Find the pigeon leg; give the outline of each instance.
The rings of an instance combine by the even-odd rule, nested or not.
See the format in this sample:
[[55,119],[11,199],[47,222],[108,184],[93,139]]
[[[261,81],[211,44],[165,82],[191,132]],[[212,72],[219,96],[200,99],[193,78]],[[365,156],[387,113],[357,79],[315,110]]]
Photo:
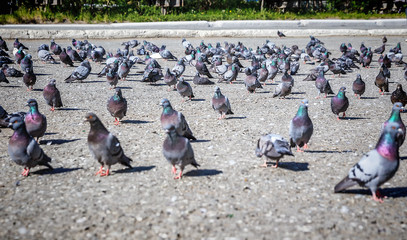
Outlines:
[[278,162],[279,164],[278,160],[277,160],[275,165],[271,166],[274,168],[278,168]]
[[174,164],[172,167],[172,173],[175,175],[177,172],[177,170]]
[[267,168],[268,167],[267,162],[267,160],[266,160],[263,162],[265,163],[259,166]]
[[340,119],[339,115],[337,115],[337,119],[339,122]]
[[174,177],[174,179],[181,179],[182,177],[182,172],[183,172],[181,168],[179,175],[178,173],[178,176]]
[[298,145],[297,147],[297,152],[304,152],[303,149],[302,151]]
[[343,118],[347,117],[346,116],[345,112],[343,112]]
[[109,174],[110,167],[109,165],[106,171],[106,172],[100,174],[100,176],[108,176]]
[[95,173],[95,176],[100,174],[101,176],[104,172],[103,167],[103,165],[102,165],[99,171]]
[[24,168],[23,173],[22,171],[21,175],[27,177],[29,174],[30,169],[28,168]]
[[51,109],[49,110],[53,112],[55,111],[55,110],[54,106],[53,105]]
[[308,149],[309,148],[307,143],[305,143],[303,149]]
[[377,191],[372,193],[372,199],[377,202],[383,203],[383,199],[378,190]]
[[120,121],[115,117],[114,125],[117,125],[115,126],[120,125]]

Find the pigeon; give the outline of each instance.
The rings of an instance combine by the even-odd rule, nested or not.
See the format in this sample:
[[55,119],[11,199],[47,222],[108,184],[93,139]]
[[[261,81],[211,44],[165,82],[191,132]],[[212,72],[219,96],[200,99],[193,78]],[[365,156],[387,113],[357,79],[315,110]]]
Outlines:
[[285,37],[287,36],[283,33],[279,31],[277,31],[277,34],[279,38]]
[[183,97],[188,97],[190,101],[191,100],[195,97],[193,93],[193,91],[191,85],[187,82],[185,81],[183,77],[180,77],[176,85],[177,92]]
[[297,146],[297,152],[301,152],[304,151],[299,148],[308,149],[308,143],[313,133],[313,124],[308,114],[308,100],[304,98],[301,102],[297,113],[291,121],[289,129],[290,143],[291,147]]
[[181,76],[184,73],[185,69],[185,65],[183,60],[181,59],[179,60],[178,60],[177,64],[172,68],[172,72],[175,73],[175,74],[177,78]]
[[387,43],[387,37],[385,36],[383,36],[382,41],[383,44]]
[[8,49],[6,41],[3,40],[1,36],[0,37],[0,48],[4,49],[5,51],[9,51],[9,49]]
[[20,71],[14,68],[15,67],[11,67],[7,64],[4,64],[2,68],[1,69],[5,76],[8,77],[22,77],[24,74]]
[[37,138],[37,142],[39,142],[39,138],[44,136],[45,133],[47,128],[47,120],[45,116],[39,112],[38,105],[37,101],[34,99],[30,99],[27,101],[27,105],[29,108],[29,110],[25,116],[24,120],[27,131],[32,137]]
[[191,48],[192,47],[191,43],[184,38],[182,38],[182,44],[185,49]]
[[[123,150],[118,139],[112,134],[108,131],[98,117],[93,113],[87,113],[84,120],[90,123],[90,129],[87,140],[88,140],[88,146],[91,153],[94,157],[101,165],[100,171],[97,171],[95,175],[108,176],[110,172],[110,166],[119,163],[129,168],[133,167],[130,165],[131,159],[125,155]],[[105,164],[107,167],[106,171],[104,170]]]
[[63,106],[60,93],[56,86],[56,81],[55,79],[51,79],[49,82],[49,84],[45,86],[45,87],[43,90],[43,96],[49,106],[51,106],[51,111],[54,111],[56,106],[58,108]]
[[[164,71],[164,74],[163,79],[165,83],[169,86],[169,90],[174,89],[177,83],[177,77],[176,73],[170,71],[170,70],[167,66]],[[173,88],[170,87],[173,86]]]
[[28,177],[30,169],[38,165],[46,166],[51,170],[53,170],[52,166],[49,163],[51,162],[51,158],[46,155],[31,135],[27,132],[25,124],[21,117],[16,116],[11,118],[9,125],[14,131],[14,132],[9,141],[8,150],[10,157],[16,164],[24,166],[24,171],[20,174]]
[[404,91],[401,84],[397,84],[397,86],[396,90],[392,92],[391,96],[391,100],[392,104],[396,104],[394,103],[399,102],[401,103],[403,107],[407,104],[407,95]]
[[73,63],[72,59],[70,57],[66,52],[66,50],[64,47],[62,51],[59,55],[59,57],[61,61],[62,62],[66,65],[68,65],[72,67],[74,66]]
[[0,49],[0,56],[9,57],[11,56],[5,51],[1,48]]
[[230,114],[234,114],[231,109],[231,106],[228,98],[222,94],[220,88],[217,86],[215,86],[215,93],[212,99],[212,108],[216,111],[221,115],[218,119],[220,120],[226,118],[226,115]]
[[389,118],[386,122],[384,122],[382,126],[382,130],[386,128],[386,126],[390,123],[395,123],[397,124],[397,128],[400,128],[401,129],[401,133],[398,135],[396,139],[399,145],[399,147],[401,147],[405,139],[406,133],[406,128],[401,118],[400,113],[400,112],[404,111],[404,108],[402,104],[403,103],[397,102],[393,105],[391,114]]
[[201,77],[199,73],[200,72],[196,72],[196,73],[193,79],[193,83],[197,85],[211,85],[215,84],[215,83],[211,81],[206,77]]
[[122,62],[119,67],[118,72],[119,78],[124,81],[126,80],[128,74],[129,74],[131,66],[129,64],[127,60],[126,60]]
[[53,54],[58,55],[62,52],[62,47],[56,43],[55,43],[54,39],[51,39],[51,41],[50,48],[53,53]]
[[196,63],[195,67],[198,72],[203,75],[205,75],[209,78],[213,78],[208,69],[205,63],[203,62],[202,57],[199,57],[197,62]]
[[275,90],[272,97],[277,97],[284,98],[291,93],[292,87],[292,86],[290,82],[281,82],[275,89]]
[[345,87],[341,87],[337,95],[332,98],[331,99],[331,107],[332,111],[336,116],[337,114],[337,119],[340,120],[339,115],[339,113],[343,112],[343,117],[347,116],[346,115],[345,113],[349,105],[349,101],[345,94],[346,90],[346,88]]
[[364,93],[365,91],[365,83],[362,79],[360,74],[357,74],[356,80],[353,82],[352,89],[356,97],[357,96],[358,96],[359,100]]
[[16,53],[14,54],[16,63],[19,64],[21,63],[21,61],[25,56],[26,55],[24,51],[23,52],[23,48],[19,48],[21,49],[18,49]]
[[69,77],[65,79],[66,80],[64,81],[69,83],[77,80],[80,82],[88,77],[92,69],[90,64],[88,60],[84,60],[72,73]]
[[172,127],[174,127],[176,131],[179,135],[184,137],[190,140],[196,140],[183,114],[173,109],[169,101],[169,100],[165,98],[161,100],[160,104],[163,108],[163,111],[160,118],[162,128],[165,130],[169,130]]
[[35,73],[34,75],[33,71],[27,68],[26,71],[26,72],[23,76],[23,81],[27,88],[27,91],[29,91],[33,90],[33,86],[35,85],[37,79]]
[[246,72],[246,77],[244,78],[244,82],[246,89],[248,92],[249,93],[254,93],[257,87],[258,88],[263,88],[261,83],[258,81],[257,76],[257,72],[250,73],[250,71]]
[[322,70],[319,74],[315,81],[315,85],[318,90],[318,96],[315,98],[319,98],[320,94],[320,93],[324,93],[326,95],[324,96],[326,99],[328,93],[329,94],[334,94],[329,83],[329,80],[326,79]]
[[131,47],[132,48],[138,47],[137,46],[141,43],[137,40],[129,40],[131,41],[124,42],[120,45],[127,45]]
[[127,101],[122,95],[121,89],[116,87],[114,96],[113,96],[108,100],[107,105],[107,109],[111,115],[115,118],[114,125],[118,125],[120,124],[120,120],[125,116],[126,116],[127,110]]
[[257,70],[257,80],[262,83],[263,83],[264,87],[266,84],[266,80],[268,79],[268,75],[269,73],[267,69],[266,64],[264,61],[261,65],[261,68]]
[[73,61],[77,61],[81,62],[85,60],[80,56],[79,55],[79,54],[69,46],[67,46],[66,51],[68,55],[71,59]]
[[18,38],[16,38],[14,44],[13,43],[14,48],[18,49],[22,48],[28,50],[29,50],[25,45],[20,42],[19,42]]
[[375,85],[379,88],[379,93],[380,91],[381,95],[384,95],[384,92],[389,92],[389,87],[388,89],[389,84],[388,79],[384,76],[383,69],[384,68],[380,68],[380,72],[379,73],[376,77],[375,81]]
[[108,73],[106,75],[107,82],[111,85],[109,86],[113,86],[113,88],[116,88],[116,86],[118,83],[118,81],[119,77],[117,72],[115,72],[113,68],[110,68],[108,71]]
[[154,63],[150,63],[152,64],[148,65],[143,75],[142,82],[147,82],[154,83],[161,79],[163,76],[162,72],[160,68],[154,67]]
[[382,45],[382,46],[375,49],[374,50],[373,52],[377,54],[381,54],[379,55],[383,54],[384,50],[385,52],[385,44]]
[[9,127],[8,124],[9,126],[9,121],[6,119],[10,116],[9,115],[5,109],[1,106],[0,107],[0,127]]
[[30,69],[28,70],[33,71],[33,65],[32,56],[30,54],[26,54],[24,58],[22,59],[20,63],[20,67],[22,72],[26,72],[26,69]]
[[294,86],[294,79],[290,74],[289,75],[287,70],[284,70],[283,73],[283,75],[281,79],[282,82],[287,82],[291,83],[292,86]]
[[[197,168],[200,166],[195,159],[193,150],[191,145],[188,139],[184,137],[179,135],[174,127],[166,130],[167,136],[164,141],[163,146],[163,155],[172,166],[172,172],[174,176],[174,179],[178,179],[182,178],[183,171],[185,167],[190,164]],[[180,171],[178,175],[176,165],[179,165]]]
[[290,145],[282,136],[275,134],[268,134],[260,137],[260,138],[257,142],[257,146],[255,152],[256,156],[260,158],[263,156],[267,157],[266,158],[264,162],[263,167],[267,167],[267,161],[270,160],[274,160],[277,162],[276,163],[273,167],[277,168],[278,166],[279,161],[282,157],[286,155],[290,155],[293,156],[292,152],[291,151]]
[[52,57],[51,53],[46,50],[38,50],[37,55],[38,55],[38,59],[39,59],[44,62],[48,62],[54,64],[56,64],[56,62],[54,58]]
[[363,187],[369,188],[372,194],[373,201],[384,202],[382,196],[379,191],[379,187],[394,176],[399,166],[400,157],[399,156],[399,146],[396,140],[397,136],[401,133],[401,129],[395,123],[391,123],[386,126],[379,139],[375,149],[371,150],[360,159],[358,163],[353,166],[349,171],[348,175],[333,188],[335,193],[341,192],[348,188],[358,184]]
[[0,84],[2,82],[9,83],[9,81],[6,77],[6,76],[3,71],[0,71]]
[[160,49],[159,53],[162,58],[166,60],[173,60],[177,61],[177,59],[171,52],[167,50],[165,45],[162,45],[161,49]]

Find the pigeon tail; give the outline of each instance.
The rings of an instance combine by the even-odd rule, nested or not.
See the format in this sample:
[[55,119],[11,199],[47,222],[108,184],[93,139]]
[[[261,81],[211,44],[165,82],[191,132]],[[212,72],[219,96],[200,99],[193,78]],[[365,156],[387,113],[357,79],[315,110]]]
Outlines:
[[337,193],[342,191],[357,184],[357,182],[351,179],[347,176],[343,179],[343,180],[338,183],[334,188],[334,192]]
[[37,164],[48,167],[51,170],[53,170],[53,167],[48,163],[51,162],[51,158],[44,153],[43,152],[42,160]]
[[132,162],[133,160],[125,155],[122,155],[124,156],[120,159],[120,163],[125,166],[131,169],[133,168],[130,164],[131,160]]
[[197,163],[196,162],[197,161],[195,161],[190,164],[196,168],[200,167],[201,166]]

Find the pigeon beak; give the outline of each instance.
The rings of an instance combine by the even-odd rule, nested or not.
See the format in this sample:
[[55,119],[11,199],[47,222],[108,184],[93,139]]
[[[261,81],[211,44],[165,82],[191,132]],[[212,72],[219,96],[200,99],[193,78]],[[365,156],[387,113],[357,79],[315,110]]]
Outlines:
[[9,128],[12,128],[13,123],[12,125],[11,121],[8,125]]

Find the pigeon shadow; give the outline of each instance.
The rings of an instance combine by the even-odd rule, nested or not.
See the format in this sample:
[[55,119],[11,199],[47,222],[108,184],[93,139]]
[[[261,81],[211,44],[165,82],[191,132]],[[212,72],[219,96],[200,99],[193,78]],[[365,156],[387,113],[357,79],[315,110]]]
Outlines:
[[291,92],[292,95],[301,95],[306,94],[306,92]]
[[70,172],[78,170],[83,168],[65,168],[61,167],[59,168],[54,168],[53,170],[45,168],[46,169],[41,169],[34,172],[30,172],[33,174],[41,175],[58,174]]
[[400,161],[401,159],[402,161],[407,159],[407,156],[403,156],[405,157],[400,157]]
[[59,108],[55,110],[62,111],[80,111],[83,110],[81,111],[87,110],[89,109],[74,108]]
[[307,163],[289,162],[279,162],[278,168],[280,168],[297,172],[298,171],[307,171],[310,169],[308,168],[309,164]]
[[79,138],[75,139],[58,139],[42,140],[41,139],[40,144],[48,144],[46,143],[51,142],[50,146],[51,145],[60,145],[65,143],[74,142],[80,140]]
[[200,143],[209,142],[212,140],[197,139],[199,140],[195,140],[189,141],[192,143]]
[[380,97],[361,97],[361,99],[377,99]]
[[107,81],[102,81],[94,80],[92,81],[84,81],[81,83],[103,83]]
[[33,89],[32,91],[38,92],[42,92],[44,90],[42,89]]
[[370,119],[370,118],[356,117],[340,117],[341,120],[357,120]]
[[197,170],[192,170],[184,174],[183,176],[194,177],[211,176],[212,176],[224,173],[223,172],[223,171],[218,170],[214,169],[195,169]]
[[53,74],[39,73],[35,73],[36,76],[44,76],[51,75]]
[[196,102],[194,101],[200,102],[207,101],[204,99],[197,99],[194,98],[190,100],[192,101]]
[[113,171],[115,173],[130,173],[139,172],[148,171],[156,167],[157,166],[138,166],[140,167],[135,167],[122,169]]
[[59,133],[52,132],[48,132],[43,135],[55,135]]
[[242,117],[226,117],[225,119],[231,120],[236,119],[244,119],[248,118],[244,116]]
[[134,89],[131,87],[118,87],[116,88],[125,89]]
[[10,85],[6,85],[1,87],[10,88],[20,88],[23,86]]
[[259,92],[256,92],[256,94],[267,94],[271,92],[269,91],[263,91]]
[[139,124],[152,123],[152,121],[135,120],[134,120],[122,120],[121,123],[128,124]]
[[[395,198],[407,197],[407,187],[397,187],[393,188],[386,188],[380,189],[380,193],[384,196]],[[341,194],[354,194],[371,195],[371,191],[367,189],[350,189],[346,190],[339,192]]]
[[351,150],[340,151],[334,150],[305,150],[305,152],[310,153],[343,153],[354,152]]

